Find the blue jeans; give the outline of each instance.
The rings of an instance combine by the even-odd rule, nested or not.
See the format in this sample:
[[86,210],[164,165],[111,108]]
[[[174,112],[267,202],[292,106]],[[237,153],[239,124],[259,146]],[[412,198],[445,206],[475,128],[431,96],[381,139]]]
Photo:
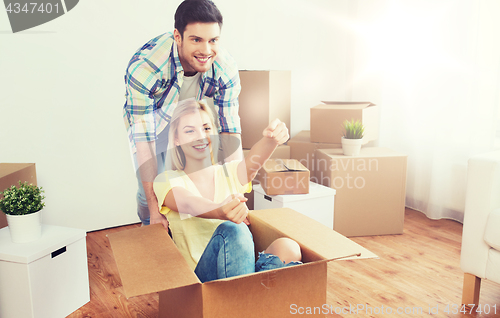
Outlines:
[[255,272],[255,259],[253,237],[247,226],[243,223],[237,224],[227,221],[220,224],[214,232],[195,269],[195,273],[202,282],[251,273]]
[[[137,160],[137,154],[133,154],[134,166],[136,169],[136,175],[138,182],[138,189],[136,197],[137,205],[137,213],[141,221],[145,225],[150,225],[150,215],[147,202],[145,193],[139,172],[139,168]],[[159,134],[157,139],[155,143],[156,148],[157,174],[158,175],[164,172],[166,166],[166,162],[171,162],[167,158],[168,134],[169,126],[167,126],[164,131]]]
[[[145,193],[141,179],[138,171],[137,170],[138,189],[136,197],[137,205],[137,213],[141,221],[145,225],[150,225],[150,213],[149,211]],[[165,162],[166,152],[158,154],[156,157],[157,161],[157,175],[165,171]],[[134,154],[134,159],[136,164],[136,154]],[[137,168],[137,163],[136,166]]]
[[298,265],[303,263],[301,262],[293,261],[286,264],[282,261],[280,259],[278,256],[272,254],[268,254],[263,252],[259,252],[259,257],[255,265],[255,272],[259,272],[262,271],[275,269],[284,267]]

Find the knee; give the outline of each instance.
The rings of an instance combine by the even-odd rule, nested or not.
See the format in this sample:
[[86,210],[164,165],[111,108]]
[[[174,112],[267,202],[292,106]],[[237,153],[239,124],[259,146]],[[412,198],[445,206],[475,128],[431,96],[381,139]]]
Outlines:
[[284,237],[274,240],[264,252],[278,256],[283,262],[287,263],[301,261],[302,258],[301,251],[299,244],[293,240]]
[[243,223],[237,224],[230,221],[225,221],[227,222],[222,223],[218,226],[217,231],[228,241],[235,244],[242,246],[251,246],[253,251],[253,238],[248,226]]

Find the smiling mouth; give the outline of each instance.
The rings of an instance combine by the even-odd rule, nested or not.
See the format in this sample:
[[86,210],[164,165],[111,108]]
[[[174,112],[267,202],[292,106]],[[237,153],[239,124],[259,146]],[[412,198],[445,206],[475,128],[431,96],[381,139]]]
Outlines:
[[205,150],[208,146],[209,144],[208,143],[206,144],[196,145],[192,147],[198,150]]
[[201,63],[205,63],[209,61],[210,60],[212,56],[204,56],[206,57],[195,56],[196,59]]

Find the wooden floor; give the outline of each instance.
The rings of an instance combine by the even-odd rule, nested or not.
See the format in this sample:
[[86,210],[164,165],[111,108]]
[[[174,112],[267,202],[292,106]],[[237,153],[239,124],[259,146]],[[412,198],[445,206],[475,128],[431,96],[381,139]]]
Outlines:
[[[336,311],[343,317],[378,317],[391,315],[406,317],[500,317],[500,285],[487,281],[482,281],[480,303],[483,308],[490,307],[490,314],[478,313],[471,315],[464,315],[460,313],[463,274],[460,268],[460,256],[462,224],[449,220],[430,220],[421,213],[406,208],[404,235],[358,237],[350,238],[378,255],[379,259],[331,262],[328,266],[328,289],[327,304],[332,312]],[[88,233],[87,242],[91,301],[68,317],[157,317],[158,305],[158,295],[154,294],[128,299],[124,296],[120,278],[106,234],[140,226],[136,224],[122,227]],[[495,304],[497,315],[492,311]]]

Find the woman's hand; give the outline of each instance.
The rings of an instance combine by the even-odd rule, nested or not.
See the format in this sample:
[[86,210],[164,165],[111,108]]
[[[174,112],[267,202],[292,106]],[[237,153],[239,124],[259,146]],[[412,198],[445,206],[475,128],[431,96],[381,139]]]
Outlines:
[[237,195],[232,195],[227,198],[222,202],[222,206],[220,207],[221,219],[225,219],[233,222],[237,224],[244,223],[248,225],[250,224],[247,218],[248,213],[248,209],[245,203],[248,199],[241,194],[235,194]]
[[263,136],[272,140],[279,145],[283,144],[284,143],[289,139],[289,135],[288,130],[285,124],[278,119],[274,119],[263,132]]

